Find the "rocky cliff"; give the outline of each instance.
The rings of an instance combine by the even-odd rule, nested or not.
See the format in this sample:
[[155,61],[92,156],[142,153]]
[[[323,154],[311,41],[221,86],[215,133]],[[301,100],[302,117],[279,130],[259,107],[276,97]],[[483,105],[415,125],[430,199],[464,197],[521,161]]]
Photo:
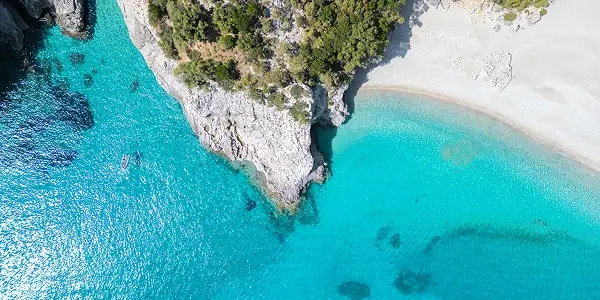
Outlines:
[[[45,8],[51,8],[56,17],[56,22],[62,29],[65,34],[72,36],[80,37],[85,32],[84,15],[85,11],[84,6],[84,0],[19,0],[30,16],[40,18]],[[27,24],[23,21],[23,17],[16,11],[15,7],[5,0],[0,0],[0,42],[7,42],[11,44],[14,49],[19,49],[22,47],[23,35],[22,30],[27,29]]]
[[12,6],[4,0],[0,0],[0,43],[10,43],[14,49],[20,49],[23,44],[23,34],[22,30],[27,29],[28,27],[24,20]]
[[326,163],[311,139],[311,123],[321,123],[339,126],[344,120],[348,113],[342,98],[344,89],[328,92],[321,88],[314,89],[310,98],[303,99],[312,106],[312,121],[306,124],[296,121],[287,113],[254,101],[241,92],[226,92],[214,86],[209,91],[188,88],[181,79],[172,74],[178,62],[166,57],[159,46],[159,39],[155,30],[150,26],[146,10],[148,0],[117,0],[121,9],[133,43],[139,50],[154,73],[158,81],[168,93],[178,99],[191,126],[202,144],[209,149],[233,161],[252,166],[258,184],[262,186],[279,207],[292,210],[297,204],[301,194],[310,182],[324,180],[326,169]]

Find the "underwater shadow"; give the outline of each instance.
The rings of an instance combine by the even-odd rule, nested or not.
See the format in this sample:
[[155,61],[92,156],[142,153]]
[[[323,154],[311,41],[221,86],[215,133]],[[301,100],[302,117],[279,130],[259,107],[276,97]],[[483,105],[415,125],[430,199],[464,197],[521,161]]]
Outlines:
[[43,22],[39,21],[28,15],[24,7],[18,5],[14,5],[15,10],[20,13],[27,24],[29,28],[23,31],[24,37],[22,50],[13,50],[9,43],[0,43],[0,52],[4,56],[0,60],[0,112],[4,111],[7,107],[9,102],[7,94],[15,88],[31,73],[47,73],[48,66],[42,63],[38,62],[36,58],[38,53],[45,48],[45,43],[48,32],[49,26]]
[[86,1],[85,2],[85,15],[84,20],[87,34],[85,39],[87,40],[92,39],[95,33],[96,24],[97,20],[96,4],[96,0],[88,0]]

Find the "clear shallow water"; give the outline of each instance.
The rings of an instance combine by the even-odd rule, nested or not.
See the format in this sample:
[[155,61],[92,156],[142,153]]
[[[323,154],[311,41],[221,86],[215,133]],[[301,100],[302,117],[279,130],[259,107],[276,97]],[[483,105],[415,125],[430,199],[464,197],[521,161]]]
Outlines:
[[[353,119],[339,130],[331,145],[333,175],[325,185],[311,187],[306,207],[295,220],[273,217],[267,204],[243,175],[231,170],[227,163],[201,149],[176,102],[163,92],[129,40],[115,1],[98,1],[98,21],[94,40],[84,43],[62,37],[54,27],[38,57],[54,65],[49,80],[33,73],[9,95],[10,103],[2,108],[0,122],[0,294],[5,298],[38,299],[42,298],[215,299],[338,299],[337,285],[349,280],[369,285],[371,298],[480,299],[600,299],[600,195],[598,177],[526,140],[497,122],[446,105],[395,94],[359,94]],[[119,169],[122,154],[141,152],[140,165],[133,162],[126,173]],[[86,55],[83,65],[73,65],[69,57],[74,51]],[[322,132],[324,149],[328,145],[330,132]],[[86,88],[84,74],[92,75],[93,84]],[[259,206],[248,212],[245,207],[254,200]],[[64,67],[60,73],[52,59],[57,58]],[[140,87],[133,93],[130,88],[137,79]]]

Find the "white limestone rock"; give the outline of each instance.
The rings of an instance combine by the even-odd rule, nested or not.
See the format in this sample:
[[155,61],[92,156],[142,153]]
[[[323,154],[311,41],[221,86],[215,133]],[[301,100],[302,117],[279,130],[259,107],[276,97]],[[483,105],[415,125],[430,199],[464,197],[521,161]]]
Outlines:
[[[149,24],[146,8],[146,0],[117,0],[122,12],[132,41],[139,50],[154,73],[158,81],[168,93],[176,98],[181,104],[188,121],[202,144],[210,150],[222,155],[233,161],[251,165],[256,169],[260,183],[279,207],[293,209],[298,204],[301,194],[311,181],[323,181],[325,177],[325,161],[311,140],[311,124],[305,124],[295,121],[287,111],[266,106],[251,99],[244,93],[224,91],[214,86],[208,91],[187,88],[181,79],[172,74],[177,62],[164,56],[159,44],[156,32]],[[346,107],[343,103],[340,91],[334,91],[329,101],[319,91],[313,93],[312,99],[301,99],[312,102],[312,121],[335,125],[340,125],[347,114]]]

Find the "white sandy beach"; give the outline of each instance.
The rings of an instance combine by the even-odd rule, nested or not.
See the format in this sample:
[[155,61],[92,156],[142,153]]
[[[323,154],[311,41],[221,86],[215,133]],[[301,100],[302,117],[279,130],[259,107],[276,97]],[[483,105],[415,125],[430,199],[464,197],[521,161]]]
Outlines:
[[[520,130],[535,139],[553,147],[558,151],[595,169],[600,171],[600,19],[597,15],[600,10],[600,2],[592,0],[559,0],[548,8],[548,14],[531,27],[511,33],[504,28],[498,32],[490,31],[489,26],[473,20],[465,10],[456,8],[450,9],[430,9],[420,17],[421,26],[413,26],[409,49],[403,57],[397,56],[371,71],[361,89],[393,89],[425,94],[459,103],[488,114]],[[502,72],[510,72],[512,66],[512,79],[502,91],[503,81],[495,87],[489,80],[502,79]],[[486,59],[494,55],[502,57],[504,61],[497,65],[485,63]],[[398,52],[398,41],[392,40],[390,53]]]

